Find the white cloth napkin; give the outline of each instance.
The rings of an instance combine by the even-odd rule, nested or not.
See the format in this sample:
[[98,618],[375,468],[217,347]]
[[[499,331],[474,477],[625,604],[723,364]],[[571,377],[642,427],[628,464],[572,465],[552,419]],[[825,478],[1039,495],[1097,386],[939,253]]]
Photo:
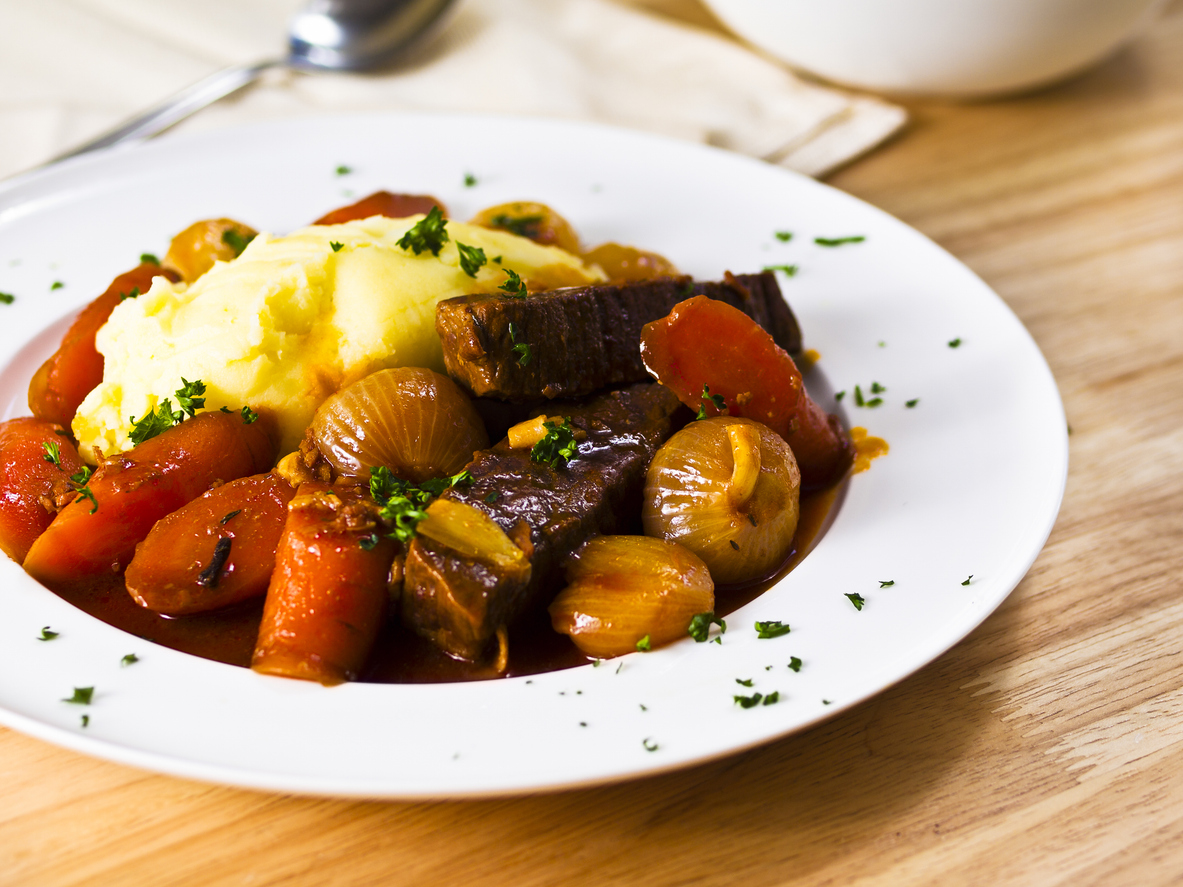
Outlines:
[[[371,74],[303,74],[277,68],[258,84],[197,114],[173,131],[226,127],[239,122],[300,115],[391,109],[473,111],[595,120],[713,144],[818,176],[875,146],[904,124],[905,112],[891,104],[804,82],[782,67],[722,35],[645,11],[622,0],[466,0],[439,35],[390,68]],[[0,0],[0,127],[0,177],[31,167],[105,130],[220,67],[274,57],[282,52],[286,20],[305,0]]]

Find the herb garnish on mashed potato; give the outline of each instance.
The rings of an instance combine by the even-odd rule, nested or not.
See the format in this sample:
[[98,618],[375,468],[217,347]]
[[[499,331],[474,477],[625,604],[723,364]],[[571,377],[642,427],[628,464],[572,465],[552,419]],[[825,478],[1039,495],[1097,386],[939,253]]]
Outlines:
[[[118,304],[95,341],[105,360],[104,381],[83,400],[72,425],[83,454],[95,447],[108,456],[131,448],[132,416],[145,416],[177,389],[181,377],[204,380],[206,409],[247,405],[274,415],[281,433],[281,453],[295,449],[317,406],[337,389],[382,367],[415,366],[445,370],[435,326],[435,302],[452,296],[498,291],[511,268],[534,290],[603,281],[600,269],[557,247],[544,246],[508,232],[448,221],[449,239],[435,256],[430,250],[417,255],[397,244],[424,216],[399,219],[376,217],[337,225],[308,227],[279,238],[260,233],[233,262],[219,263],[187,287],[157,276],[149,292]],[[457,240],[502,260],[473,268],[457,248]]]

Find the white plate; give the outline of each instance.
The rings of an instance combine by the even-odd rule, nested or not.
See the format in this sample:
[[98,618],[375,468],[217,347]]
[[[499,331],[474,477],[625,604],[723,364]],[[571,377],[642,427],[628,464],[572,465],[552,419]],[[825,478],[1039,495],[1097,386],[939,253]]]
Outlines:
[[[187,777],[291,792],[382,797],[453,797],[534,791],[629,778],[707,760],[800,730],[874,695],[937,657],[978,625],[1020,581],[1047,539],[1061,500],[1067,468],[1066,424],[1054,379],[1032,339],[1002,301],[966,268],[912,229],[849,196],[775,167],[713,149],[582,124],[498,118],[393,114],[280,122],[177,139],[76,161],[0,186],[0,290],[18,298],[0,309],[0,407],[20,415],[31,371],[54,347],[65,319],[147,251],[163,254],[171,235],[199,218],[229,216],[280,233],[377,188],[436,194],[460,219],[485,206],[513,199],[543,200],[565,213],[588,244],[610,239],[656,250],[699,278],[792,262],[801,273],[780,282],[833,389],[884,384],[883,405],[872,409],[841,402],[848,420],[889,441],[891,453],[854,477],[833,527],[803,563],[776,587],[729,617],[723,644],[685,642],[601,665],[493,682],[433,685],[347,685],[330,689],[206,661],[144,642],[73,609],[5,559],[0,565],[0,722],[88,754]],[[757,640],[755,620],[781,620],[793,626],[789,636]],[[774,691],[780,702],[743,710],[732,695]],[[77,685],[97,688],[87,709],[63,702]],[[866,242],[823,249],[812,238],[857,235]],[[61,634],[51,642],[37,640],[45,624]],[[857,611],[846,594],[861,594],[867,604]],[[121,668],[122,656],[135,652],[140,662]]]

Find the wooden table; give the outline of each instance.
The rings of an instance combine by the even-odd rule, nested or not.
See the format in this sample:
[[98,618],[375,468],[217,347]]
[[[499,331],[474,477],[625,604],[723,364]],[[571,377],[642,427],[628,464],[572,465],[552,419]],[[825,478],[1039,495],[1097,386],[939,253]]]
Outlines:
[[[552,884],[993,884],[1151,885],[1183,882],[1183,299],[1183,4],[1174,10],[1140,42],[1082,78],[1030,96],[966,106],[912,101],[913,125],[890,145],[832,177],[832,183],[895,214],[960,257],[998,291],[1033,333],[1058,379],[1071,425],[1071,465],[1063,511],[1043,554],[1002,608],[952,651],[893,689],[809,732],[712,764],[629,784],[539,797],[457,803],[377,803],[276,796],[182,781],[88,758],[0,729],[0,883],[7,885]],[[703,21],[706,14],[690,3],[664,1]]]

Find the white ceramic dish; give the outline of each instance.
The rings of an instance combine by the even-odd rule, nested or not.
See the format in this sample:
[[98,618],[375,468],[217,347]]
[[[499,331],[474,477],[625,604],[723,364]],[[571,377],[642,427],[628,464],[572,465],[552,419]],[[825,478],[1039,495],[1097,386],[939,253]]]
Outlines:
[[831,0],[825,3],[787,0],[705,0],[718,17],[738,35],[792,65],[836,82],[872,90],[958,97],[978,97],[1036,87],[1076,73],[1107,56],[1132,37],[1165,5],[1165,0],[889,0]]
[[[792,262],[801,272],[781,284],[832,387],[886,385],[882,405],[871,410],[842,401],[849,421],[889,440],[891,453],[853,479],[834,525],[809,557],[777,587],[730,616],[722,644],[685,642],[651,653],[525,679],[446,685],[348,685],[329,689],[197,659],[124,634],[69,606],[4,559],[0,568],[0,723],[89,754],[186,777],[293,792],[378,797],[458,797],[544,790],[636,777],[717,757],[802,729],[866,699],[937,657],[979,624],[1019,582],[1042,547],[1060,505],[1067,465],[1066,426],[1055,384],[1034,342],[1002,301],[971,272],[919,234],[872,207],[809,179],[725,152],[627,132],[571,123],[449,116],[384,115],[281,122],[172,140],[72,162],[0,186],[0,291],[16,294],[0,328],[0,404],[8,415],[20,414],[30,373],[54,347],[67,317],[146,251],[163,252],[170,236],[198,218],[227,215],[271,231],[286,231],[377,187],[436,194],[458,218],[507,199],[542,199],[567,214],[588,244],[613,239],[657,250],[700,278]],[[756,639],[755,620],[781,620],[793,626],[787,637]],[[732,695],[779,691],[779,703],[744,710]],[[812,238],[857,235],[866,242],[823,249]],[[81,686],[96,687],[86,708],[61,701]],[[37,640],[46,624],[61,634],[51,642]],[[846,594],[860,594],[867,604],[857,611]]]

